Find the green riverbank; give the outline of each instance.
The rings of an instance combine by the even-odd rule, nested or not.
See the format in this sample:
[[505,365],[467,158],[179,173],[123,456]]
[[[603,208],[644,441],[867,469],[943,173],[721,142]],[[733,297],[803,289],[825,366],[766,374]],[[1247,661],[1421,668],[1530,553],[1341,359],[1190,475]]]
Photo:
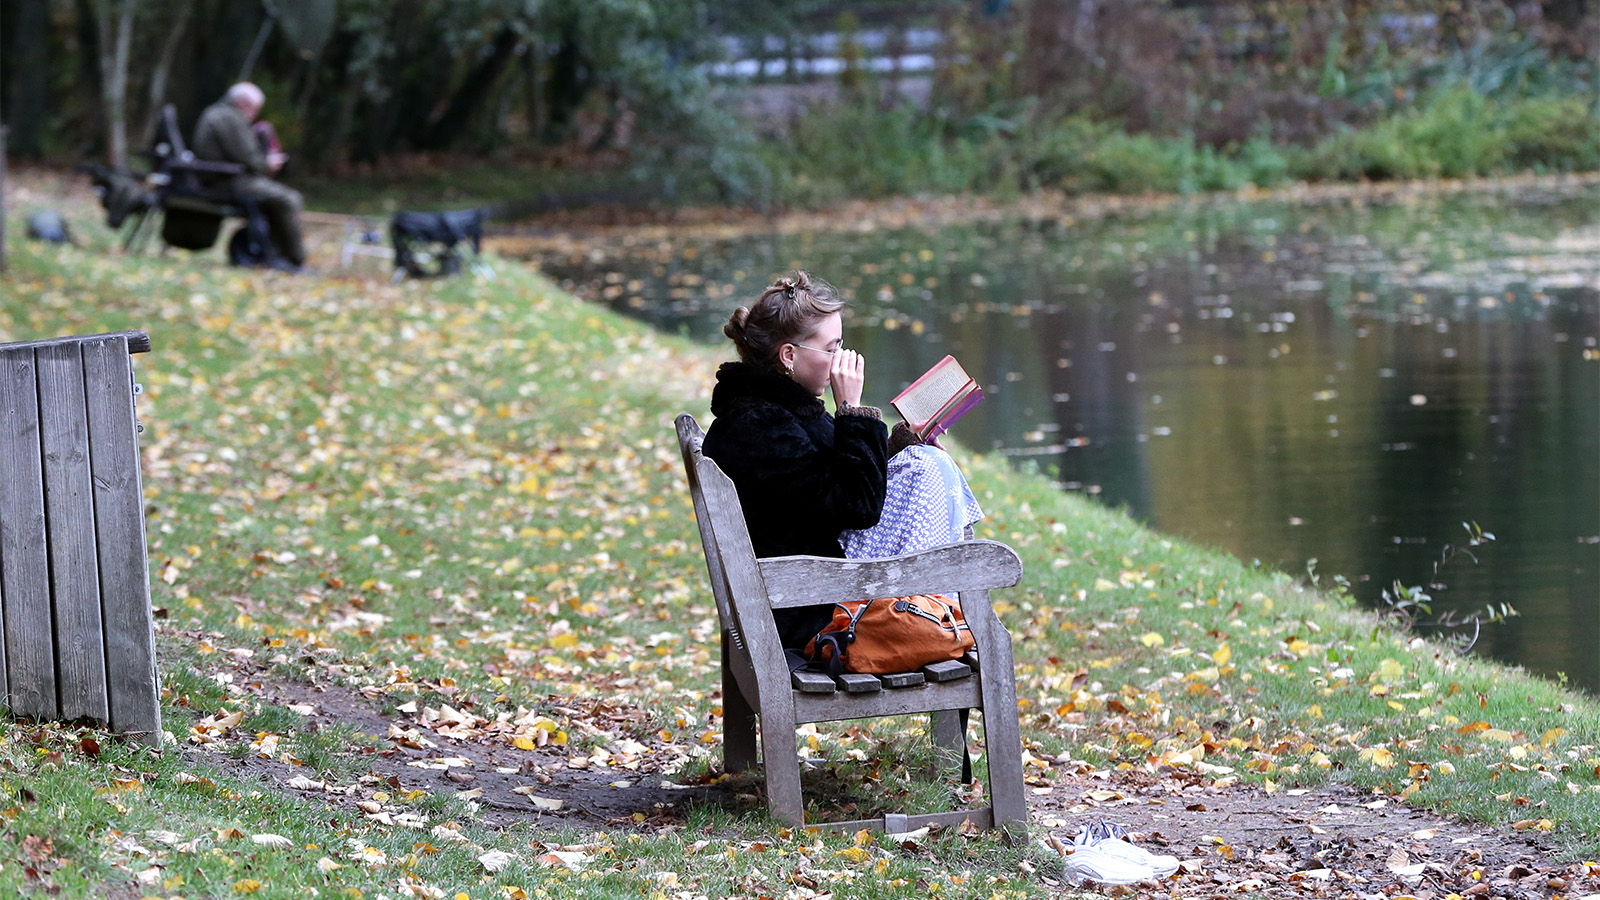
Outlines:
[[[80,248],[13,242],[0,313],[5,340],[133,328],[151,333],[155,351],[138,359],[152,580],[170,748],[158,756],[79,729],[5,722],[0,747],[0,887],[78,897],[463,896],[1044,896],[1062,863],[1036,847],[1009,849],[992,836],[934,835],[913,854],[885,840],[779,830],[749,800],[760,779],[733,780],[734,803],[697,805],[661,826],[653,809],[600,828],[532,822],[499,828],[467,780],[455,791],[427,791],[373,774],[386,749],[470,739],[529,756],[519,771],[533,794],[561,768],[615,773],[615,782],[718,782],[717,628],[670,422],[685,409],[704,419],[719,349],[688,344],[577,301],[521,267],[497,262],[498,278],[390,285],[383,278],[283,276],[224,268],[213,259],[117,257],[102,233]],[[1072,805],[1051,793],[1074,772],[1101,772],[1107,783],[1168,780],[1199,791],[1273,791],[1336,783],[1550,839],[1563,860],[1600,856],[1600,702],[1391,631],[1341,598],[1148,530],[991,457],[958,453],[989,517],[977,531],[1018,549],[1027,574],[997,605],[1016,642],[1018,692],[1039,834]],[[891,721],[878,728],[819,730],[812,800],[838,790],[864,808],[946,803],[952,788],[917,771],[918,723]],[[393,728],[309,727],[299,709],[264,699],[268,681],[341,691],[376,703]],[[8,235],[19,235],[28,202],[11,202]]]

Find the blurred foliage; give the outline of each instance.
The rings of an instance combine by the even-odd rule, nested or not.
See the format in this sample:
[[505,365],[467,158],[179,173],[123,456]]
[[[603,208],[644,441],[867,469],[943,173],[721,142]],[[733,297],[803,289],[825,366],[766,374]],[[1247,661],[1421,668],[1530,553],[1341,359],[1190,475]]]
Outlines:
[[[456,0],[224,3],[219,0],[165,0],[139,4],[133,57],[150,62],[130,73],[129,114],[133,134],[166,102],[176,103],[185,126],[241,74],[259,82],[301,176],[363,177],[450,167],[470,158],[533,173],[556,170],[607,173],[600,199],[672,203],[816,204],[848,196],[979,190],[1207,190],[1306,179],[1471,175],[1512,168],[1567,169],[1600,165],[1594,140],[1599,29],[1582,0],[1508,3],[1504,0],[1118,0],[791,0],[755,5],[725,0]],[[96,23],[78,0],[0,0],[0,81],[15,154],[81,160],[100,140]],[[718,74],[715,64],[740,59],[760,66],[757,76]],[[905,71],[882,62],[914,57],[929,65]],[[332,9],[332,22],[299,20]]]

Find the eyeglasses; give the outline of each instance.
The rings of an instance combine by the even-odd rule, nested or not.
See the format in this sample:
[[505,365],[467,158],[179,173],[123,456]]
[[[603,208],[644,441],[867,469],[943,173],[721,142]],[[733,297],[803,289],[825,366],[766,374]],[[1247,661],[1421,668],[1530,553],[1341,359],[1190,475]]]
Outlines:
[[825,354],[831,357],[837,354],[840,350],[844,349],[842,341],[839,346],[829,349],[819,348],[801,344],[795,343],[794,346]]

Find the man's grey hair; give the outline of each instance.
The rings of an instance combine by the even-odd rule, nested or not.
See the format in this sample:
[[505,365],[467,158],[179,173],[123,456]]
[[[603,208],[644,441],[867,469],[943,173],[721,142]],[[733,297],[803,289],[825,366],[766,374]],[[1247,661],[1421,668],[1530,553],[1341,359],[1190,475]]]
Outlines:
[[228,89],[225,100],[233,106],[245,102],[257,107],[264,105],[265,96],[263,91],[253,83],[247,82],[241,82],[233,85]]

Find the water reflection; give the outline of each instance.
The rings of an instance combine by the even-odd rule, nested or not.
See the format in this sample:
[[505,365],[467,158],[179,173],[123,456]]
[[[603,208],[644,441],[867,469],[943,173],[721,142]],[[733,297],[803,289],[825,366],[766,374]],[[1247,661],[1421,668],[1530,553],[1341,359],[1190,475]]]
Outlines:
[[1591,195],[1518,198],[1467,195],[1378,206],[1202,203],[1159,215],[1081,223],[1050,221],[863,234],[813,234],[649,247],[603,263],[544,261],[552,274],[664,328],[716,339],[728,311],[781,270],[803,264],[847,289],[856,300],[846,338],[871,360],[867,400],[880,403],[948,351],[984,384],[987,399],[956,428],[965,444],[1033,460],[1064,483],[1169,531],[1298,574],[1313,557],[1324,576],[1345,575],[1369,603],[1388,583],[1426,584],[1446,542],[1460,542],[1470,521],[1497,535],[1476,563],[1459,556],[1442,571],[1435,610],[1510,602],[1522,615],[1484,631],[1480,651],[1600,691],[1600,215]]

